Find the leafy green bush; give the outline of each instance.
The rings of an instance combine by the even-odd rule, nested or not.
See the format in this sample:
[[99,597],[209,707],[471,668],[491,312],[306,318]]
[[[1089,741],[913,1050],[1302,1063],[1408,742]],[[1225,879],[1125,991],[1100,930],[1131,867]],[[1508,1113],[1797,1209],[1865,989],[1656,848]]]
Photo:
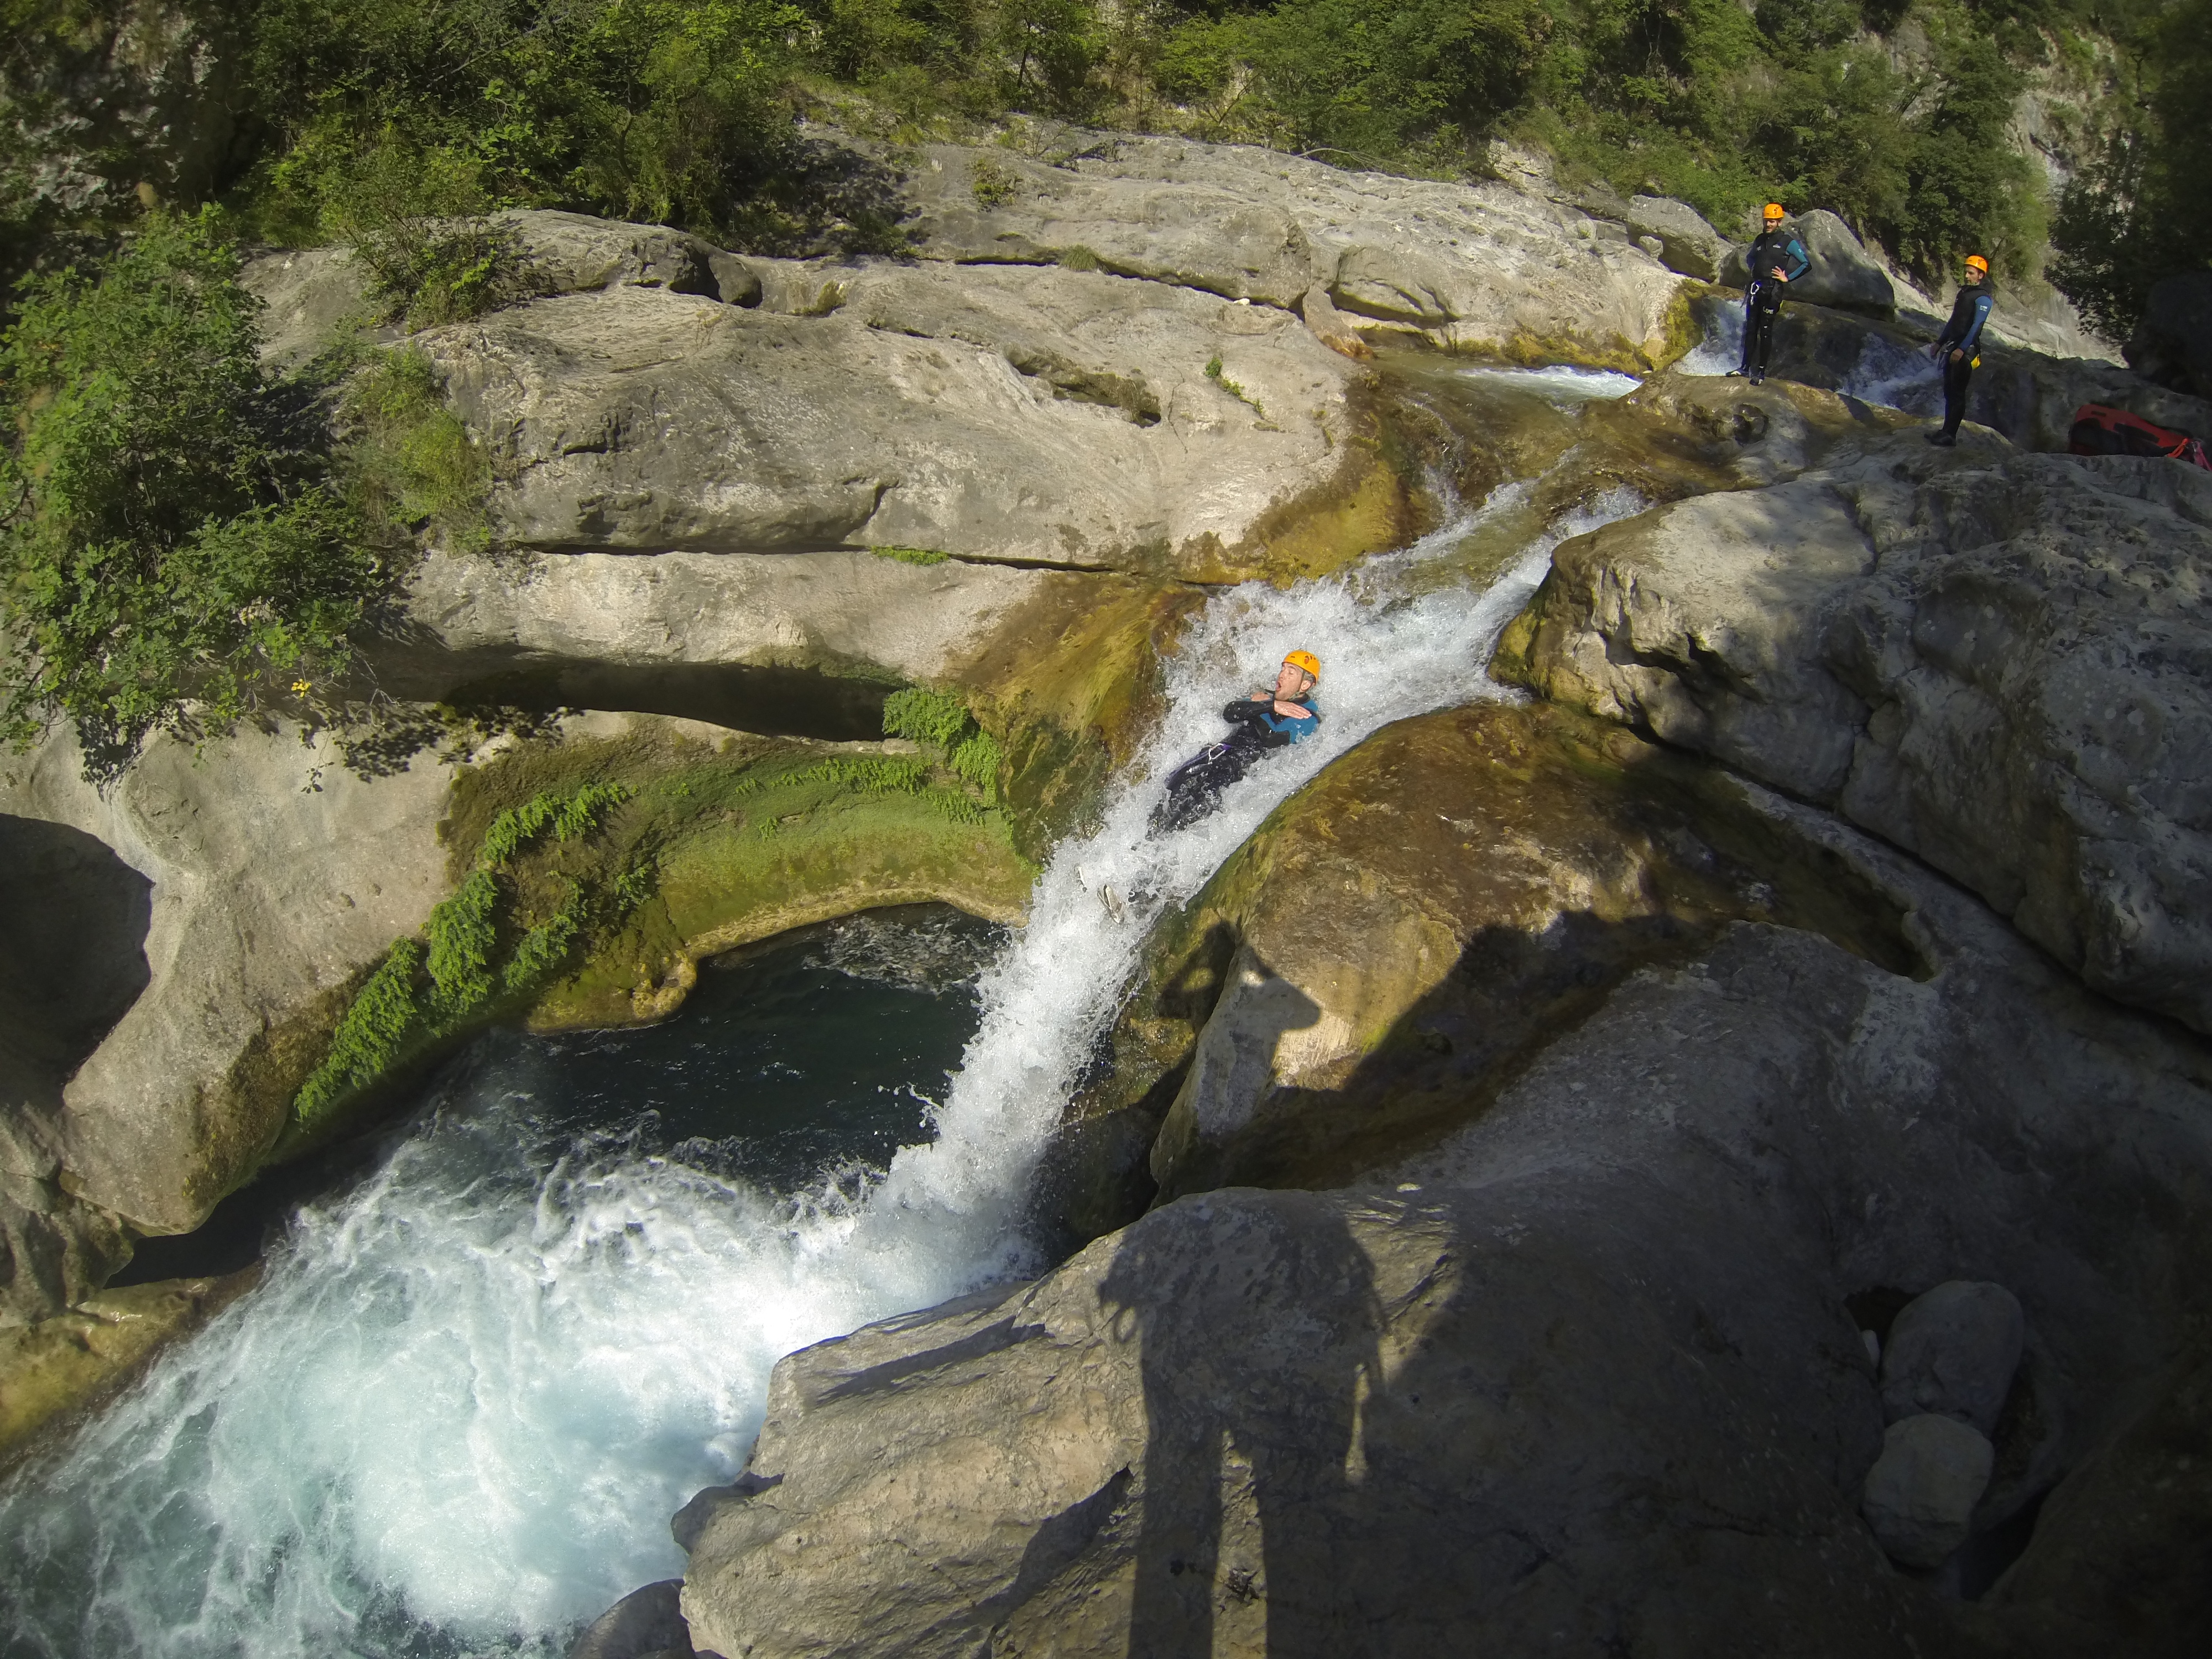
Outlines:
[[[727,238],[754,213],[759,190],[789,171],[795,149],[784,93],[805,17],[795,6],[763,0],[257,0],[249,29],[260,121],[277,137],[261,173],[273,213],[321,222],[379,244],[380,280],[398,294],[433,295],[431,307],[483,304],[501,282],[497,240],[469,216],[513,205],[564,205],[628,219],[682,224]],[[435,228],[459,217],[460,234]]]
[[491,541],[486,508],[491,477],[488,454],[444,401],[435,368],[421,353],[403,348],[377,353],[347,381],[341,402],[341,425],[346,434],[343,471],[349,498],[365,520],[396,538],[426,532],[452,549],[482,551]]
[[489,872],[480,869],[471,874],[454,894],[433,908],[425,927],[429,944],[426,965],[432,983],[434,1005],[441,1013],[451,1018],[468,1013],[490,995],[494,983],[490,964],[498,943],[494,918],[500,896],[497,882]]
[[[999,743],[976,723],[965,703],[957,697],[917,687],[896,692],[886,700],[883,723],[886,734],[930,744],[941,751],[946,769],[979,790],[985,805],[998,805],[998,779],[1004,758]],[[932,792],[931,804],[961,823],[979,821],[950,806],[950,792]],[[939,793],[947,794],[945,803],[934,799]]]
[[[518,942],[502,972],[501,987],[508,995],[521,995],[536,988],[566,962],[574,944],[581,933],[586,919],[587,902],[581,884],[571,879],[568,884],[568,897],[550,919],[528,930]],[[642,896],[642,892],[619,905],[623,910],[632,908]]]
[[299,1091],[295,1100],[295,1114],[302,1123],[312,1123],[344,1095],[371,1083],[397,1062],[416,1025],[418,1016],[413,983],[422,960],[422,949],[412,939],[400,939],[363,985],[336,1026],[327,1055]]
[[2130,123],[2114,131],[2097,163],[2073,179],[2060,198],[2053,228],[2052,279],[2106,334],[2123,340],[2135,329],[2151,286],[2167,274],[2212,266],[2212,0],[2180,0],[2145,29],[2142,52],[2132,60],[2142,80]]
[[[564,966],[591,926],[617,924],[647,896],[653,876],[649,858],[637,858],[609,884],[599,905],[573,877],[558,878],[565,896],[551,915],[516,933],[515,903],[501,875],[530,842],[550,830],[556,842],[574,842],[595,832],[607,811],[635,793],[623,783],[586,782],[570,790],[546,790],[494,817],[469,874],[454,893],[434,908],[424,927],[428,949],[411,939],[401,939],[356,995],[334,1030],[329,1052],[295,1097],[295,1115],[309,1125],[346,1096],[372,1083],[410,1054],[463,1027],[501,1000],[511,1004],[534,993]],[[501,960],[502,932],[513,940]]]
[[1000,745],[989,733],[978,730],[959,743],[948,757],[949,769],[980,789],[987,804],[998,804],[998,780],[1004,759]]
[[920,688],[910,688],[893,693],[885,702],[882,724],[885,734],[947,748],[970,723],[969,709],[959,698]]
[[17,744],[33,741],[57,714],[75,723],[89,779],[112,782],[156,730],[192,738],[225,732],[267,700],[335,675],[350,657],[347,635],[395,574],[331,473],[327,440],[311,414],[265,379],[258,361],[259,304],[237,281],[239,264],[211,210],[187,218],[155,213],[94,276],[74,266],[26,279],[17,314],[0,344],[0,619],[8,640],[0,674],[0,724]]
[[556,840],[569,842],[592,832],[605,812],[631,797],[632,790],[621,783],[587,782],[569,793],[540,793],[520,805],[499,813],[488,829],[477,860],[478,871],[494,871],[511,862],[523,847],[550,827],[554,830]]
[[1012,201],[1017,192],[1018,179],[1012,171],[991,157],[986,156],[977,159],[971,172],[971,192],[977,205],[988,210],[1004,206]]

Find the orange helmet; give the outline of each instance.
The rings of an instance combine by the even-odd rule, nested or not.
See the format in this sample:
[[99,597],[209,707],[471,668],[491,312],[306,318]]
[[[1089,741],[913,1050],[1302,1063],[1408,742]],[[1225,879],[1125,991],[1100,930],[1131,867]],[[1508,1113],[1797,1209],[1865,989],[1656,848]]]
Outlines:
[[1320,671],[1320,664],[1317,658],[1309,652],[1301,649],[1291,651],[1283,660],[1285,665],[1297,667],[1317,682]]
[[1780,204],[1769,202],[1765,207],[1763,213],[1764,219],[1769,222],[1778,222],[1786,216],[1785,210]]
[[1984,257],[1978,254],[1971,254],[1966,257],[1965,264],[1986,275],[1990,269],[1989,262]]

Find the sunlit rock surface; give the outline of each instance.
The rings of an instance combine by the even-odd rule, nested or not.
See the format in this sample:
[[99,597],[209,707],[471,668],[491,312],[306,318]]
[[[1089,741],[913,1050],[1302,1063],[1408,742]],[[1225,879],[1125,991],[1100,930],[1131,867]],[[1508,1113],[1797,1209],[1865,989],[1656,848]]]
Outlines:
[[[40,925],[66,943],[82,966],[64,983],[46,981],[88,1039],[44,1077],[26,1068],[3,1127],[10,1173],[50,1181],[153,1233],[188,1230],[257,1166],[275,1139],[355,973],[421,923],[447,885],[435,826],[444,812],[451,769],[428,754],[387,777],[357,776],[326,734],[305,742],[298,727],[275,722],[267,731],[249,725],[196,759],[191,744],[161,736],[106,796],[83,781],[76,744],[65,731],[0,769],[0,810],[18,835],[71,837],[107,894],[97,905],[71,904],[66,890],[48,887],[32,899],[58,908]],[[16,910],[14,927],[33,926],[36,908]]]
[[1903,439],[1892,454],[1766,490],[1678,503],[1560,548],[1552,577],[1500,651],[1501,671],[1550,696],[1705,752],[1802,797],[1824,802],[1972,887],[2100,990],[2212,1030],[2212,854],[2203,788],[2212,763],[2212,692],[2203,592],[2212,554],[2212,477],[2164,460],[2013,457],[1965,448],[1943,459]]

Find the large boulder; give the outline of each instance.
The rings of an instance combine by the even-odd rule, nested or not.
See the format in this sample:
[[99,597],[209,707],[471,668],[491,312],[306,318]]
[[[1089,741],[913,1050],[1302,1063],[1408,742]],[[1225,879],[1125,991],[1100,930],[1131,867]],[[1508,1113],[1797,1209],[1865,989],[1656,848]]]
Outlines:
[[2212,684],[2197,593],[2212,548],[2212,477],[2160,460],[2021,457],[1962,449],[1946,459],[1909,441],[1856,464],[1759,492],[1680,501],[1562,546],[1540,594],[1503,640],[1496,671],[1557,699],[1712,756],[1808,799],[1822,801],[1966,884],[2100,990],[2212,1030],[2212,857],[2199,781],[2212,766]]
[[1631,245],[1624,229],[1502,179],[1469,185],[1355,173],[1256,149],[1098,135],[1096,142],[1046,160],[995,147],[927,146],[901,189],[916,213],[909,228],[922,258],[984,264],[1061,261],[1287,308],[1318,285],[1340,310],[1388,327],[1418,332],[1448,348],[1524,359],[1585,362],[1633,369],[1657,366],[1688,347],[1672,319],[1677,283],[1668,272]]
[[[1804,246],[1811,265],[1808,272],[1790,284],[1786,292],[1793,302],[1826,306],[1887,317],[1895,308],[1895,293],[1887,273],[1844,222],[1826,210],[1815,210],[1797,216],[1789,223]],[[1740,289],[1747,285],[1747,245],[1737,245],[1723,261],[1719,280],[1727,286]]]
[[24,975],[50,1012],[57,1043],[37,1065],[19,1048],[0,1122],[8,1174],[51,1182],[152,1234],[189,1230],[258,1165],[283,1125],[290,1103],[356,973],[422,922],[446,887],[445,855],[435,832],[446,809],[452,769],[425,755],[394,775],[370,779],[348,769],[333,739],[281,725],[245,728],[198,757],[189,742],[158,737],[129,773],[104,795],[85,781],[75,740],[63,731],[9,767],[0,795],[0,826],[70,860],[71,876],[21,897],[9,921],[32,946]]
[[1819,929],[1902,968],[1917,961],[1889,900],[1787,842],[1711,769],[1562,708],[1487,703],[1402,721],[1378,733],[1288,801],[1149,945],[1141,980],[1110,1037],[1115,1066],[1069,1112],[1060,1214],[1076,1232],[1094,1232],[1123,1218],[1113,1207],[1152,1185],[1165,1196],[1219,1185],[1322,1185],[1458,1120],[1638,968],[1691,955],[1736,917]]
[[1994,1447],[1981,1431],[1949,1416],[1923,1413],[1893,1422],[1886,1431],[1882,1451],[1866,1476],[1862,1510],[1883,1551],[1901,1565],[1927,1570],[1939,1566],[1967,1540],[1978,1503],[1987,1486],[1995,1460]]
[[1660,258],[1671,270],[1706,282],[1718,282],[1732,246],[1705,219],[1687,204],[1670,198],[1641,195],[1629,198],[1623,221],[1636,235],[1654,237],[1661,243]]
[[1231,1191],[1178,1202],[1091,1248],[1033,1288],[870,1328],[781,1363],[744,1495],[720,1503],[694,1541],[683,1607],[700,1647],[750,1656],[1168,1653],[1410,1655],[1589,1645],[1626,1630],[1681,1645],[1860,1656],[1931,1649],[1942,1623],[1887,1571],[1843,1494],[1879,1439],[1866,1384],[1802,1264],[1761,1261],[1706,1233],[1665,1225],[1657,1194],[1626,1192],[1601,1208],[1594,1194],[1510,1182],[1396,1195]]
[[[2212,398],[2212,271],[2199,270],[2171,275],[2154,284],[2149,291],[2142,319],[2125,349],[2129,364],[2145,378],[2203,398]],[[2197,435],[2212,437],[2212,431],[2200,429]]]
[[2014,1382],[2025,1344],[2025,1321],[2018,1300],[2001,1284],[1949,1281],[1923,1293],[1899,1312],[1883,1346],[1881,1365],[1884,1410],[1894,1421],[1917,1413],[1938,1413],[1954,1418],[1986,1435],[1994,1430]]
[[495,453],[494,519],[504,540],[547,550],[798,551],[849,545],[899,547],[1048,565],[1131,568],[1205,580],[1321,569],[1398,539],[1407,523],[1402,487],[1369,442],[1371,424],[1352,398],[1357,370],[1288,313],[1094,272],[918,266],[883,260],[848,267],[762,268],[769,298],[756,309],[635,283],[544,299],[416,337],[443,369],[451,401]]

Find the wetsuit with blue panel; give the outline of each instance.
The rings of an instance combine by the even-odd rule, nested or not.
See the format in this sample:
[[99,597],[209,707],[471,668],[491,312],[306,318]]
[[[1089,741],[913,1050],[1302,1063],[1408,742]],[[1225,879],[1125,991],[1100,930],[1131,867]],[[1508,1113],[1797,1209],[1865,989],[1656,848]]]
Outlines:
[[1956,434],[1966,414],[1968,389],[1974,368],[1978,366],[1983,334],[1995,301],[1990,281],[1985,275],[1978,283],[1961,286],[1954,301],[1954,311],[1939,334],[1935,349],[1942,362],[1945,402],[1945,420],[1936,441],[1948,445],[1955,442]]
[[1168,778],[1165,798],[1152,818],[1155,831],[1176,831],[1213,811],[1225,789],[1241,778],[1252,763],[1264,753],[1296,744],[1310,736],[1320,726],[1319,709],[1310,694],[1293,701],[1310,712],[1304,719],[1277,713],[1273,700],[1239,699],[1224,706],[1222,716],[1231,728],[1226,736],[1176,769]]
[[[1746,256],[1748,283],[1746,292],[1743,359],[1739,371],[1756,385],[1763,381],[1771,352],[1775,326],[1788,283],[1799,282],[1810,270],[1810,258],[1798,236],[1778,225],[1757,236]],[[1788,280],[1779,281],[1772,274],[1778,268]]]

